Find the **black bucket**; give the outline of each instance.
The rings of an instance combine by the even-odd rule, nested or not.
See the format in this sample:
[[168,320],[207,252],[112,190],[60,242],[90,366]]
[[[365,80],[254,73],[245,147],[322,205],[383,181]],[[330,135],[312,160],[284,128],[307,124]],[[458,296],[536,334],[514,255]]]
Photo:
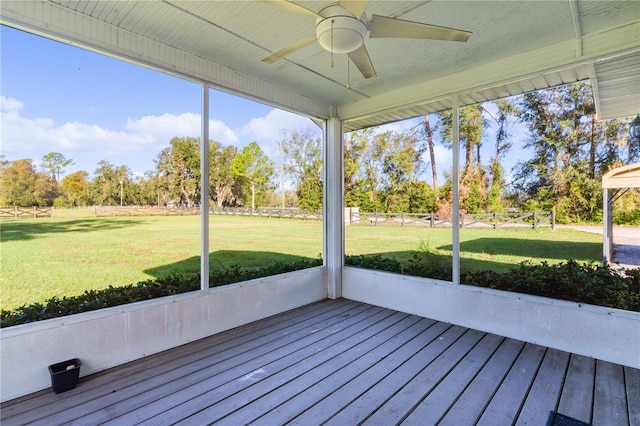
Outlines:
[[76,387],[79,378],[80,368],[82,364],[80,360],[78,358],[54,364],[48,367],[51,377],[52,387],[55,393],[61,393],[67,391]]

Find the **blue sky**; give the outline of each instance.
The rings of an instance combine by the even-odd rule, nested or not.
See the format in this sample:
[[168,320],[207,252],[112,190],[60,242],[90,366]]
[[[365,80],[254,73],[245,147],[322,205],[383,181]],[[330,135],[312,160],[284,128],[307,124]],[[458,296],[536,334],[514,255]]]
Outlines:
[[[198,84],[98,54],[0,25],[0,50],[1,152],[7,161],[31,157],[37,167],[44,154],[57,151],[75,163],[67,168],[67,174],[81,169],[93,174],[100,160],[106,160],[116,166],[127,165],[137,176],[155,168],[154,159],[173,137],[198,137],[200,133],[201,88]],[[274,161],[278,161],[277,143],[284,130],[318,129],[309,119],[213,89],[210,94],[210,138],[225,144],[241,147],[255,140]],[[451,167],[451,151],[437,143],[436,149],[437,167],[443,183],[442,173]],[[384,126],[381,130],[402,130],[415,125],[416,119]],[[490,159],[493,137],[491,128],[485,141],[483,158],[485,163]],[[505,163],[508,172],[516,160],[511,154]]]
[[[106,160],[117,166],[126,164],[138,175],[154,168],[154,159],[173,137],[200,136],[201,86],[179,78],[9,28],[1,25],[1,71],[0,82],[2,138],[1,152],[8,161],[31,157],[36,165],[48,152],[59,152],[76,164],[67,168],[67,174],[79,170],[85,170],[92,174],[100,160]],[[211,90],[210,95],[210,137],[224,144],[241,147],[255,140],[272,159],[277,160],[276,143],[283,129],[318,129],[309,119],[219,91]]]

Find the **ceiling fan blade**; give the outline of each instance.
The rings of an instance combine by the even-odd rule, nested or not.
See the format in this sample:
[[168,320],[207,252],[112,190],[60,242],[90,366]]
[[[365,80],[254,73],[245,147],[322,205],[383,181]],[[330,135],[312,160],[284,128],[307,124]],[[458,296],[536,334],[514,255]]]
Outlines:
[[262,61],[270,64],[275,62],[283,57],[288,55],[316,41],[316,34],[308,37],[301,39],[281,49],[262,59]]
[[472,34],[471,32],[454,29],[409,21],[377,15],[372,15],[370,38],[406,38],[427,39],[466,42]]
[[365,79],[371,78],[376,76],[375,71],[367,50],[364,44],[354,51],[349,53],[348,55],[351,60],[356,66]]
[[353,14],[356,18],[360,18],[364,12],[370,0],[340,0],[339,5]]
[[321,16],[314,12],[310,10],[291,2],[284,0],[258,0],[264,3],[271,5],[290,12],[305,15],[314,18],[322,18]]

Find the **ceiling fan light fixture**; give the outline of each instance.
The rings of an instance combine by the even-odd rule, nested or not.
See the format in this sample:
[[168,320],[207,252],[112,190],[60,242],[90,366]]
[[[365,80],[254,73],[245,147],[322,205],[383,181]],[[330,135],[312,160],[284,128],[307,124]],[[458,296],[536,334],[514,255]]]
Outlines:
[[319,43],[325,50],[335,53],[350,53],[362,46],[367,29],[363,22],[351,16],[333,16],[318,20],[316,27],[316,36]]

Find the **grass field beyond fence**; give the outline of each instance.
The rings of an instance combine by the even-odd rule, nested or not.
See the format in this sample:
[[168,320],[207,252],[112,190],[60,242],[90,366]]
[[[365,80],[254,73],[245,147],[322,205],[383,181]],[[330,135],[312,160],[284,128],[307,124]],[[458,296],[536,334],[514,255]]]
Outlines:
[[[190,274],[200,271],[200,218],[196,216],[172,217],[95,218],[70,210],[66,215],[57,211],[56,218],[1,220],[0,225],[1,309],[9,309],[54,297],[79,295],[85,291],[119,286],[177,273]],[[318,258],[322,250],[322,222],[211,215],[210,220],[210,266],[212,270],[228,268],[235,265],[248,268],[259,268],[274,262],[290,262],[304,258]],[[601,236],[565,229],[553,231],[545,229],[465,229],[461,231],[462,270],[504,270],[525,261],[556,263],[572,259],[582,262],[598,261],[601,255]],[[448,260],[451,256],[451,229],[427,229],[384,227],[346,227],[346,254],[381,254],[406,262],[415,254]]]

